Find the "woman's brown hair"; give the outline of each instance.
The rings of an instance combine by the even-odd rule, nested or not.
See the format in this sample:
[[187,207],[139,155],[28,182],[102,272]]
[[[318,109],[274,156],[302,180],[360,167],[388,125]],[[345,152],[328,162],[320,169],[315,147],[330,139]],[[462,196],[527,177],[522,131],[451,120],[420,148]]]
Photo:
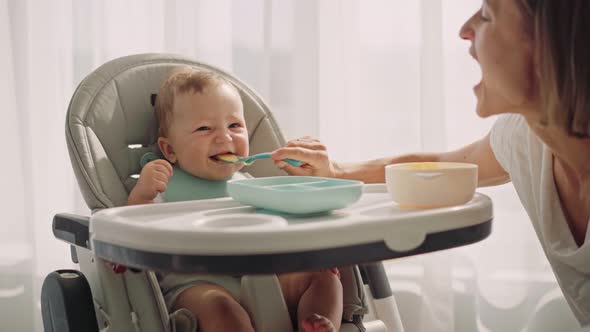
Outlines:
[[538,86],[543,109],[542,123],[546,125],[555,125],[566,131],[570,135],[586,138],[590,137],[590,0],[518,0],[528,21],[526,30],[530,31],[534,44],[534,55],[538,78]]

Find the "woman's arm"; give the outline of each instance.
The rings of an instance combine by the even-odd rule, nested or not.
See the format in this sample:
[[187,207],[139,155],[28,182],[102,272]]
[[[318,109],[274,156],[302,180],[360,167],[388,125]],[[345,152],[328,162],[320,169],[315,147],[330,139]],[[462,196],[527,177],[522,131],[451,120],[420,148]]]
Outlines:
[[[496,159],[490,144],[489,134],[480,140],[454,151],[442,153],[430,153],[410,154],[354,163],[339,163],[329,160],[324,146],[316,140],[308,137],[288,142],[287,148],[279,149],[273,153],[273,158],[277,160],[277,164],[288,173],[294,175],[303,175],[326,176],[357,180],[367,183],[381,183],[385,181],[385,166],[398,163],[415,162],[461,162],[477,164],[479,177],[478,186],[492,186],[507,183],[511,179]],[[278,160],[288,158],[300,160],[308,164],[303,168],[295,168]]]
[[334,173],[334,177],[353,180],[359,180],[368,183],[381,183],[385,182],[385,166],[398,163],[417,162],[435,162],[440,160],[440,155],[435,153],[422,153],[420,154],[410,154],[383,158],[367,161],[352,163],[341,163],[333,162]]
[[478,187],[494,186],[504,184],[511,181],[508,173],[503,168],[497,160],[490,144],[490,134],[488,133],[485,137],[473,143],[454,151],[440,154],[440,161],[473,163],[478,165]]

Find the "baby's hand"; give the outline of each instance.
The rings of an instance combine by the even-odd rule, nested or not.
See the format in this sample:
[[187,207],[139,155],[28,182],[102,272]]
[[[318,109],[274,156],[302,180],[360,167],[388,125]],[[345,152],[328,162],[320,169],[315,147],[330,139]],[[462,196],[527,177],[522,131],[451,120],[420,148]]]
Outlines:
[[168,182],[173,173],[173,169],[171,165],[168,161],[161,159],[157,159],[146,164],[143,168],[137,183],[129,195],[128,205],[132,205],[152,203],[158,193],[162,193],[166,190]]

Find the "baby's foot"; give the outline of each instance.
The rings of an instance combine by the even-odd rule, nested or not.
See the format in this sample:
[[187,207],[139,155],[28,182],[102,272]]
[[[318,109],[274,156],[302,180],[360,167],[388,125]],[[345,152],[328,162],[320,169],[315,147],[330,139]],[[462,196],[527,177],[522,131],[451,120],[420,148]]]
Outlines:
[[308,317],[301,322],[301,330],[304,332],[336,332],[334,326],[330,320],[323,316],[317,314],[313,314]]

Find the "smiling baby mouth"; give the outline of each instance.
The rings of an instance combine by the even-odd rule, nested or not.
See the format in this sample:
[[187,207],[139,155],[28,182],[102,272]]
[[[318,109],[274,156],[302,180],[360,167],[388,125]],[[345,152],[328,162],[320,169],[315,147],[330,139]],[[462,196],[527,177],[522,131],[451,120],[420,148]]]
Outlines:
[[226,156],[230,155],[238,157],[240,157],[229,151],[225,151],[211,156],[208,158],[217,163],[226,164],[228,163],[224,161],[219,157],[222,156]]

